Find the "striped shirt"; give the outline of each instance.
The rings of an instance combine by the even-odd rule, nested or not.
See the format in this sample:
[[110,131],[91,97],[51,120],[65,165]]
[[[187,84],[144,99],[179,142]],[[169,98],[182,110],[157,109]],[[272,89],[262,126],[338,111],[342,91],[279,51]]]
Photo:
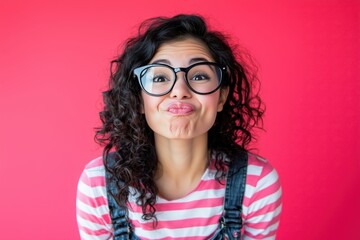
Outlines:
[[[185,196],[179,199],[169,201],[158,196],[155,206],[158,223],[154,225],[152,220],[142,220],[142,208],[136,204],[136,193],[135,189],[130,189],[128,209],[129,209],[129,220],[137,236],[142,239],[189,239],[193,240],[200,239],[207,239],[213,235],[219,227],[219,218],[222,216],[225,190],[225,184],[215,180],[216,169],[211,164],[203,175],[197,187]],[[254,239],[274,239],[278,227],[281,208],[281,188],[277,172],[267,161],[249,153],[246,184],[242,215],[244,227],[243,239],[247,240]],[[113,239],[112,232],[113,232],[107,199],[105,171],[101,157],[90,162],[85,168],[78,183],[77,200],[77,218],[81,239]]]

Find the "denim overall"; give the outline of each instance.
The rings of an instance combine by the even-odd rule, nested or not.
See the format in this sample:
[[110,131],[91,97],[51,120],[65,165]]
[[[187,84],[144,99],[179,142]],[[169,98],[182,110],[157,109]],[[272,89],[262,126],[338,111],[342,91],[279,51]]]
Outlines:
[[[230,164],[227,176],[224,204],[224,210],[219,222],[219,228],[214,235],[209,240],[217,240],[224,239],[235,240],[241,238],[242,218],[241,219],[242,205],[245,189],[247,170],[247,152],[241,152],[237,158]],[[108,193],[107,195],[111,218],[114,230],[114,240],[123,240],[127,239],[136,240],[141,240],[133,232],[129,223],[127,220],[127,209],[119,206],[116,202],[112,195]],[[110,181],[110,175],[106,170],[106,186],[114,193],[116,193],[116,184],[111,182]],[[113,164],[113,160],[110,154],[109,159],[109,165]]]

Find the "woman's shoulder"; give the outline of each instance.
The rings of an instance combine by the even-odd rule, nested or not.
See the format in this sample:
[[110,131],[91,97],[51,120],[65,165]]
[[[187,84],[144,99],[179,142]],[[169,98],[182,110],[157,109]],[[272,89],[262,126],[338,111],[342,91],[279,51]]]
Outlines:
[[[260,237],[261,239],[265,236],[270,239],[275,239],[275,233],[274,229],[276,229],[279,223],[279,219],[282,207],[282,190],[278,174],[274,167],[270,163],[269,161],[257,155],[249,153],[248,156],[248,170],[246,187],[244,200],[243,201],[243,214],[245,225],[245,232],[249,232],[256,238]],[[261,216],[261,218],[255,217],[253,216]],[[256,225],[256,228],[252,227]]]
[[103,162],[103,158],[101,157],[97,157],[86,164],[85,166],[80,180],[87,185],[91,187],[101,186],[105,186],[105,168]]
[[103,160],[103,158],[102,157],[98,157],[94,159],[89,162],[85,165],[85,170],[95,171],[99,171],[100,169],[100,171],[104,169]]
[[76,212],[80,233],[82,239],[110,239],[112,234],[110,233],[112,228],[107,200],[107,194],[105,184],[105,170],[103,165],[102,156],[92,160],[85,165],[79,181],[77,191]]
[[[249,153],[248,156],[248,161],[247,178],[246,182],[248,187],[247,189],[246,196],[250,198],[257,196],[264,195],[261,197],[268,196],[274,194],[277,196],[274,198],[280,198],[281,194],[281,186],[278,173],[268,160],[259,156],[255,154]],[[262,194],[256,194],[260,192]]]
[[249,153],[248,156],[248,161],[247,178],[246,182],[248,187],[247,192],[247,196],[250,197],[259,192],[270,194],[277,192],[281,195],[281,186],[279,176],[275,168],[271,164],[268,160],[255,154]]
[[276,171],[269,161],[266,159],[258,155],[252,153],[248,153],[248,175],[261,176],[263,176],[267,175],[272,172],[276,174],[277,175]]

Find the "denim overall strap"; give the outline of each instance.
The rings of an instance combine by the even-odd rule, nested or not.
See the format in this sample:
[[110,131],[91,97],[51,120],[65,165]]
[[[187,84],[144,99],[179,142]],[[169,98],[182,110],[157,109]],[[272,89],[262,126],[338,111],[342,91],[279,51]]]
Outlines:
[[242,214],[242,204],[244,196],[246,181],[248,160],[246,152],[240,152],[238,157],[232,160],[231,164],[230,164],[227,178],[225,195],[224,206],[224,212],[220,222],[222,231],[223,239],[240,239],[241,235],[242,221],[241,212]]
[[[106,185],[107,191],[108,204],[113,227],[114,231],[114,240],[121,240],[130,239],[129,235],[130,231],[130,227],[128,222],[127,219],[127,209],[118,205],[112,194],[114,194],[114,195],[118,192],[116,184],[114,181],[111,181],[111,174],[107,171],[105,170]],[[107,163],[108,167],[114,166],[115,162],[113,154],[109,154],[108,157]],[[109,193],[109,189],[113,193],[111,194]]]

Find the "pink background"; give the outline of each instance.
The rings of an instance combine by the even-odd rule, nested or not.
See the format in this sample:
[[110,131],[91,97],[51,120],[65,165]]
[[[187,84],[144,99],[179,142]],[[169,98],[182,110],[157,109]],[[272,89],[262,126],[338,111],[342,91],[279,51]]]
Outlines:
[[85,164],[101,154],[101,149],[93,142],[94,128],[99,125],[98,115],[102,102],[101,91],[106,90],[109,62],[119,51],[122,42],[136,31],[136,25],[146,18],[161,15],[170,16],[181,12],[202,14],[210,19],[212,26],[234,36],[235,40],[250,51],[260,65],[259,75],[262,82],[262,95],[267,107],[265,122],[266,131],[259,134],[258,153],[269,159],[279,172],[283,186],[283,213],[277,239],[360,239],[359,223],[360,205],[360,146],[359,142],[360,132],[360,2],[355,0],[281,1],[256,0],[210,1],[191,0],[175,1],[164,0],[148,1],[23,1],[1,0],[0,5],[0,217],[0,239],[78,239],[75,211],[75,201],[77,181]]

